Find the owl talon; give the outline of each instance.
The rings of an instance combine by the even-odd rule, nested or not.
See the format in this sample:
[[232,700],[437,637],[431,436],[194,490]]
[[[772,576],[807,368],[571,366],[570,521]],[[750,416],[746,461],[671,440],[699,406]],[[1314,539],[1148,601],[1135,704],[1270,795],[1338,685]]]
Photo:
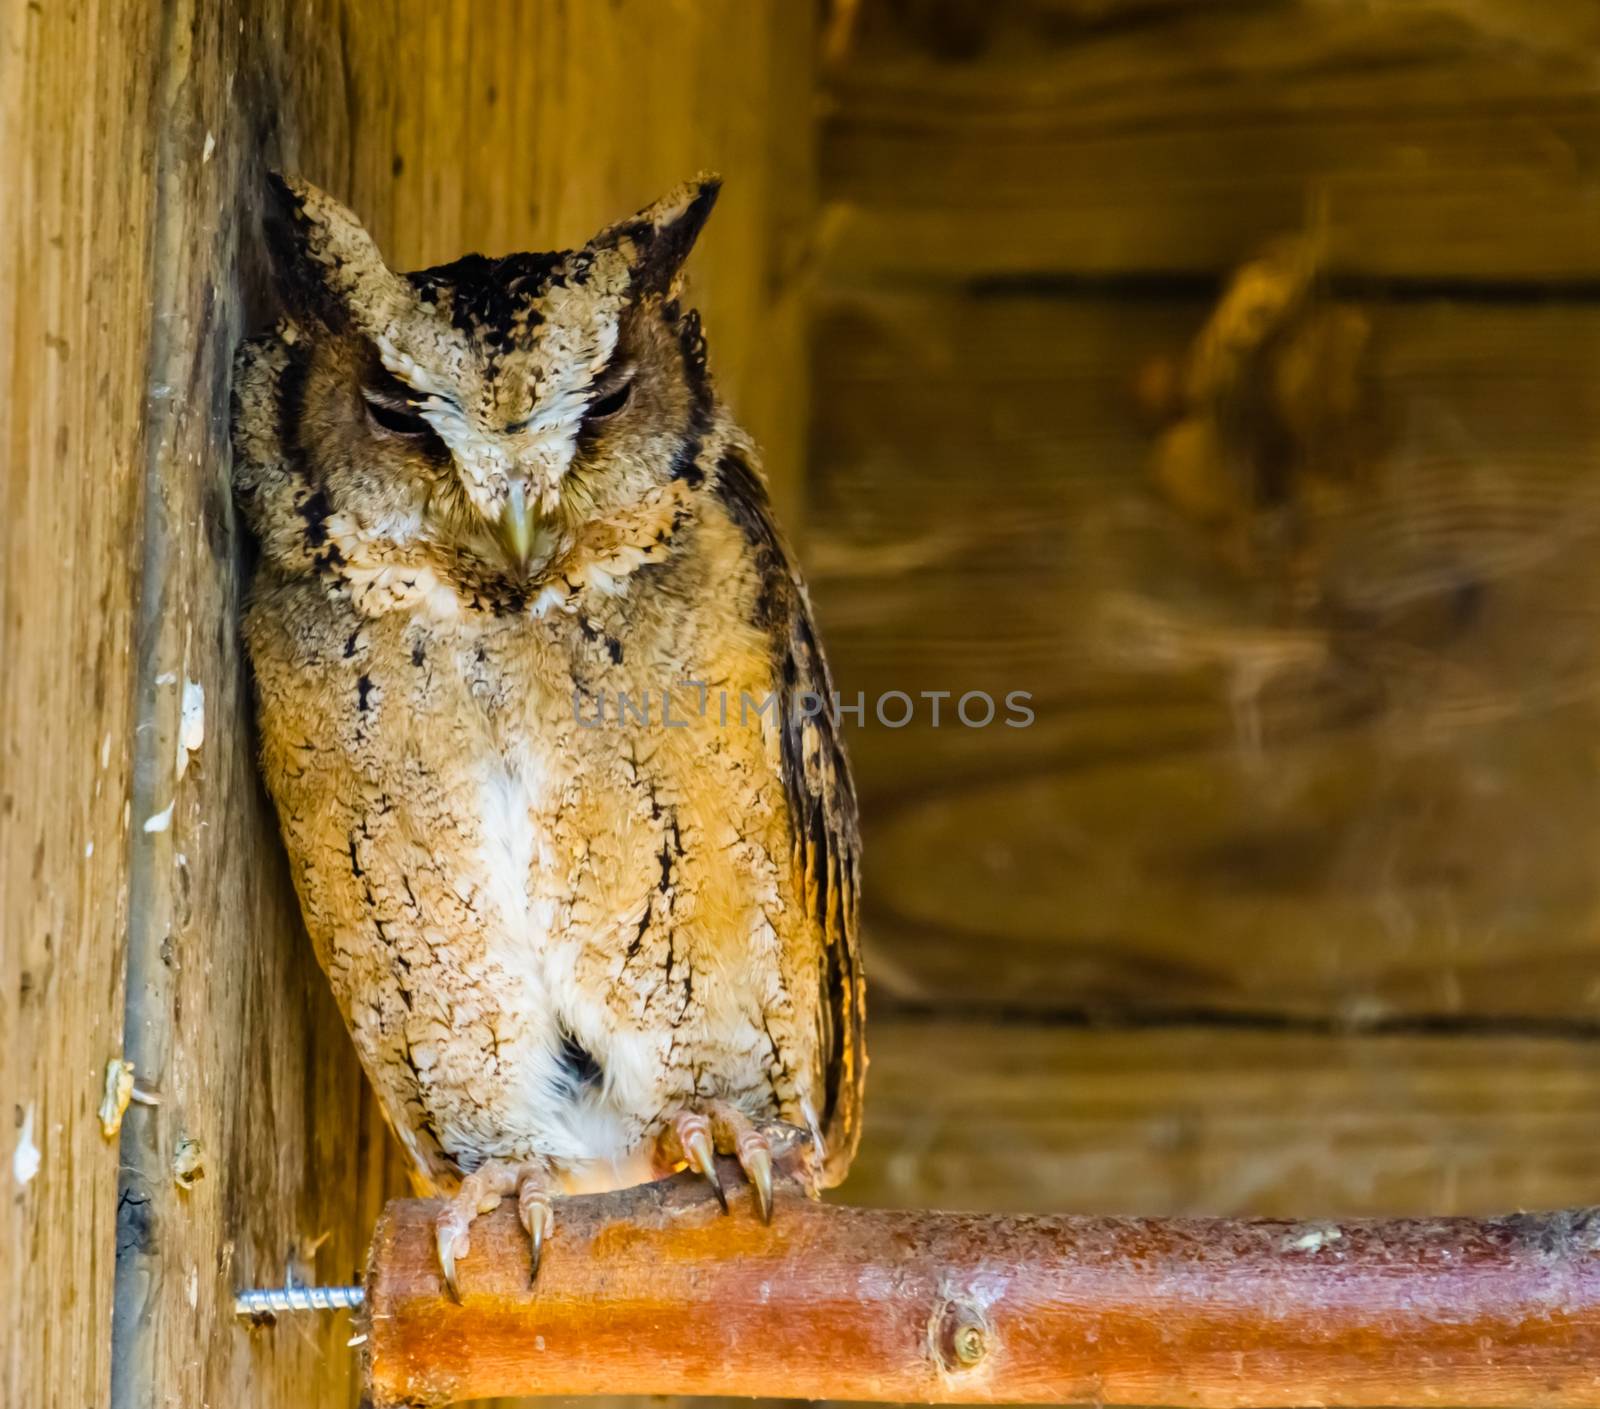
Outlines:
[[532,1243],[532,1277],[536,1276],[545,1240],[553,1226],[553,1211],[549,1196],[555,1191],[549,1172],[542,1163],[519,1163],[491,1160],[463,1178],[458,1192],[438,1214],[436,1222],[436,1250],[446,1290],[453,1302],[462,1302],[456,1265],[470,1250],[470,1227],[477,1216],[492,1212],[506,1195],[517,1192],[519,1218]]
[[458,1235],[452,1222],[447,1222],[447,1216],[442,1216],[436,1231],[437,1254],[446,1289],[451,1300],[460,1305],[461,1299],[457,1280],[454,1247]]
[[756,1207],[763,1222],[770,1224],[774,1207],[774,1155],[768,1136],[751,1118],[728,1101],[712,1101],[704,1111],[682,1111],[672,1118],[661,1137],[657,1155],[663,1171],[686,1166],[709,1181],[724,1213],[729,1212],[729,1204],[716,1163],[716,1154],[735,1155],[753,1190]]
[[530,1288],[534,1287],[537,1283],[539,1269],[542,1257],[543,1239],[544,1235],[542,1224],[538,1224],[530,1231],[531,1253],[530,1261],[529,1284]]
[[741,1164],[754,1190],[760,1214],[764,1223],[770,1225],[773,1211],[773,1189],[772,1158],[770,1150],[763,1139],[760,1145],[748,1151],[740,1150]]
[[712,1172],[706,1176],[711,1185],[721,1211],[726,1216],[730,1211],[727,1196],[714,1166]]
[[728,1213],[727,1199],[717,1170],[711,1123],[700,1111],[680,1111],[663,1131],[658,1144],[658,1158],[662,1159],[666,1169],[685,1166],[708,1181],[723,1212]]
[[698,1129],[688,1136],[685,1141],[690,1167],[705,1178],[711,1185],[723,1213],[728,1213],[729,1209],[726,1194],[721,1183],[709,1134],[705,1129]]
[[764,1223],[770,1224],[773,1210],[773,1160],[771,1146],[767,1137],[744,1112],[726,1101],[713,1103],[710,1111],[713,1133],[718,1147],[735,1155],[754,1191],[758,1210]]
[[529,1237],[531,1246],[530,1287],[536,1284],[546,1236],[553,1230],[554,1213],[550,1197],[550,1185],[544,1171],[526,1167],[520,1175],[517,1192],[519,1218]]

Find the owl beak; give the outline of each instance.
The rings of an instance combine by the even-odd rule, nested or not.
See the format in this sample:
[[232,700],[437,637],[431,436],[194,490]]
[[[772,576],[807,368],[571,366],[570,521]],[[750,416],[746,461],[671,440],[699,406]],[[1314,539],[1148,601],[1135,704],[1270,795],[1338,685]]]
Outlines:
[[529,502],[525,484],[519,480],[512,480],[500,523],[500,536],[514,567],[520,571],[525,571],[530,563],[538,533],[538,518],[536,510]]

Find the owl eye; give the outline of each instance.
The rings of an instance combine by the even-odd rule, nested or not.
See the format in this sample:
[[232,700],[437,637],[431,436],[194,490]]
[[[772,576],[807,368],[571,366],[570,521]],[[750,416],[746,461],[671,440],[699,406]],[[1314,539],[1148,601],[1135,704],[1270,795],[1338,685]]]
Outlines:
[[412,409],[409,402],[380,390],[364,389],[363,395],[369,419],[375,426],[391,434],[412,437],[427,435],[431,430],[429,423]]
[[631,378],[612,391],[590,404],[585,414],[585,421],[592,422],[607,419],[621,411],[628,403],[631,397],[632,383]]

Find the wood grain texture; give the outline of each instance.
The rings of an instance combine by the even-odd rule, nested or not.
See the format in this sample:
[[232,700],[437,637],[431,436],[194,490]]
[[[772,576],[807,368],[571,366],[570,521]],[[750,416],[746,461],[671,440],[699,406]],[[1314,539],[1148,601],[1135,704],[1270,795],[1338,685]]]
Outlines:
[[974,1011],[962,1020],[897,1017],[881,1005],[873,1029],[872,1096],[861,1154],[841,1195],[862,1205],[1013,1212],[1334,1218],[1386,1215],[1487,1214],[1508,1208],[1554,1208],[1582,1202],[1592,1192],[1600,1145],[1592,1114],[1600,1100],[1600,1072],[1591,1042],[1506,1035],[1370,1035],[1187,1026],[1105,1031]]
[[432,1252],[432,1202],[398,1201],[384,1213],[368,1269],[370,1360],[376,1406],[438,1405],[485,1393],[583,1394],[603,1390],[787,1394],[807,1399],[1203,1405],[1571,1405],[1600,1405],[1600,1210],[1495,1219],[1319,1223],[985,1216],[821,1206],[784,1187],[769,1227],[743,1205],[725,1219],[700,1181],[682,1177],[664,1185],[570,1201],[530,1289],[526,1240],[510,1207],[480,1222],[459,1305],[447,1300]]
[[1596,20],[1588,7],[1549,0],[1433,0],[1401,7],[1307,3],[1042,3],[1026,0],[964,6],[925,0],[897,6],[868,0],[829,78],[830,108],[823,132],[823,181],[833,213],[830,265],[848,276],[967,278],[991,274],[1221,271],[1249,255],[1259,240],[1320,214],[1336,268],[1425,279],[1593,280],[1600,242],[1592,173],[1600,142],[1600,102],[1593,85]]
[[104,1404],[107,1391],[116,1209],[117,1142],[103,1138],[96,1114],[106,1062],[120,1050],[134,624],[139,585],[144,350],[147,336],[149,186],[155,157],[147,113],[155,34],[147,6],[71,3],[0,8],[0,436],[5,506],[0,525],[0,1089],[4,1091],[0,1234],[0,1399],[9,1404]]
[[[300,926],[272,815],[257,783],[247,681],[235,628],[249,560],[230,502],[228,439],[230,358],[239,335],[273,313],[256,234],[262,171],[278,165],[321,183],[360,212],[396,265],[413,268],[477,249],[493,252],[574,244],[703,167],[722,170],[728,194],[692,267],[718,373],[792,487],[799,422],[767,380],[804,363],[794,291],[795,213],[806,205],[809,138],[802,112],[778,110],[809,90],[810,7],[768,4],[479,5],[236,2],[166,5],[154,52],[124,51],[117,60],[158,76],[149,128],[161,141],[144,238],[154,271],[151,307],[128,312],[133,352],[85,357],[93,375],[150,393],[145,447],[131,474],[150,488],[142,523],[135,502],[122,506],[114,528],[145,566],[136,645],[135,719],[119,724],[114,748],[134,756],[126,1053],[162,1104],[130,1110],[124,1126],[112,1404],[337,1404],[359,1393],[344,1323],[245,1329],[230,1314],[236,1286],[351,1277],[398,1167]],[[206,737],[179,778],[176,765],[184,682],[204,688]],[[103,1291],[61,1324],[105,1344]],[[197,1147],[202,1176],[185,1188],[174,1177],[178,1155]],[[109,1206],[113,1159],[105,1157],[99,1197]],[[98,1099],[98,1066],[85,1085],[86,1110]],[[45,1384],[71,1373],[47,1356]],[[99,728],[75,764],[93,762]],[[94,955],[114,973],[114,949]]]
[[921,1003],[1006,1003],[1033,1010],[1286,1012],[1358,1023],[1427,1015],[1593,1022],[1600,996],[1592,973],[1600,783],[1592,761],[1600,664],[1599,416],[1590,389],[1600,369],[1600,314],[1590,305],[1364,300],[1380,447],[1360,490],[1310,512],[1305,531],[1319,553],[1318,605],[1306,610],[1267,576],[1240,573],[1155,490],[1150,473],[1158,433],[1134,394],[1146,366],[1186,346],[1210,310],[1204,299],[836,291],[819,316],[809,554],[817,608],[842,693],[1031,691],[1034,724],[968,729],[922,705],[912,726],[851,729],[871,866],[865,904],[873,978],[881,993]]

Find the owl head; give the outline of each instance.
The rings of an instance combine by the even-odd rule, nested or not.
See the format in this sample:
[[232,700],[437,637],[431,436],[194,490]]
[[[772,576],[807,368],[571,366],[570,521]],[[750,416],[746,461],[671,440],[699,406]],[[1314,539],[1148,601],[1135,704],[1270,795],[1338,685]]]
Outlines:
[[720,182],[704,175],[571,251],[468,257],[409,275],[392,271],[353,213],[308,183],[271,177],[266,233],[287,317],[272,336],[245,344],[236,378],[236,483],[268,556],[282,568],[337,574],[369,603],[440,594],[494,610],[536,608],[569,596],[582,578],[604,587],[664,550],[694,483],[712,408],[697,315],[680,309],[675,296],[680,270],[716,199]]

